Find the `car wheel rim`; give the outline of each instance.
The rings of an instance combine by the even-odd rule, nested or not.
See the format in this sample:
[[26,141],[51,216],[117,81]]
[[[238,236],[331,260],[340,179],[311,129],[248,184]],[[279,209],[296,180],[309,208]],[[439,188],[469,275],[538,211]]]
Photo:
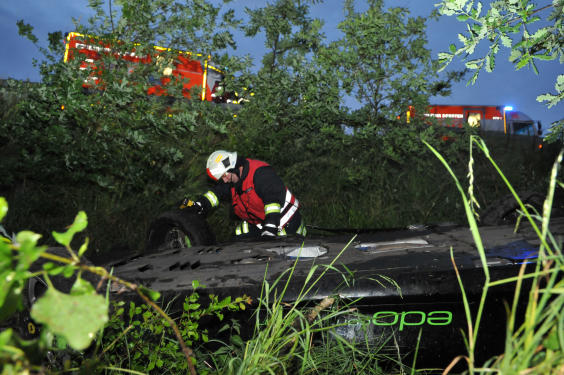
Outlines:
[[189,236],[185,233],[178,227],[174,227],[166,233],[164,243],[165,247],[170,249],[187,248],[192,247],[191,242]]

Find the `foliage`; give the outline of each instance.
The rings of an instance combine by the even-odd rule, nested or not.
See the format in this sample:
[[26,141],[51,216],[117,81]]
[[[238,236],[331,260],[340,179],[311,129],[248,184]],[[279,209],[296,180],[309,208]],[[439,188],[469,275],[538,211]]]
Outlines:
[[255,37],[260,31],[264,31],[265,37],[265,46],[268,52],[264,55],[262,63],[262,70],[269,74],[277,70],[288,70],[297,65],[295,60],[310,52],[314,52],[319,48],[322,37],[320,30],[323,25],[321,19],[309,19],[309,7],[306,2],[291,0],[278,0],[264,7],[253,10],[247,7],[245,11],[250,17],[249,23],[243,27],[247,37]]
[[314,57],[321,45],[324,37],[321,33],[322,20],[310,18],[308,2],[297,2],[293,0],[279,0],[262,8],[254,9],[245,8],[250,20],[243,28],[246,35],[252,38],[264,33],[266,51],[260,68],[257,73],[247,70],[238,79],[243,85],[250,88],[254,95],[250,101],[245,104],[238,115],[237,128],[244,126],[244,130],[235,137],[242,138],[250,138],[244,132],[261,132],[265,134],[282,133],[274,145],[263,144],[269,154],[276,153],[284,136],[308,133],[316,133],[322,124],[333,124],[338,121],[340,101],[338,88],[331,74],[320,71],[318,64]]
[[[184,373],[188,370],[188,365],[183,355],[178,349],[178,342],[175,338],[168,322],[146,304],[137,305],[131,301],[128,306],[123,302],[115,302],[114,307],[114,313],[105,329],[100,348],[102,352],[94,357],[99,367],[110,366],[143,372],[151,372],[155,370],[162,374],[169,373],[173,374]],[[238,297],[233,300],[229,297],[219,300],[216,296],[210,295],[208,306],[204,307],[201,303],[199,294],[195,291],[200,287],[197,281],[193,281],[193,292],[185,298],[180,316],[176,320],[183,339],[189,346],[200,345],[208,342],[208,327],[218,324],[222,324],[225,312],[245,310],[246,304],[250,304],[250,298],[246,296]],[[230,324],[226,324],[220,331],[225,329]],[[207,323],[201,326],[202,321]]]
[[96,14],[88,21],[96,31],[95,35],[111,35],[115,38],[125,41],[142,44],[151,43],[164,47],[207,54],[213,53],[228,46],[234,47],[236,43],[233,38],[232,29],[241,22],[235,18],[233,9],[221,13],[221,6],[217,6],[213,3],[205,0],[189,1],[180,2],[171,0],[143,1],[134,3],[119,0],[115,3],[119,8],[119,12],[115,10],[108,14],[103,1],[91,1],[89,5]]
[[[499,174],[519,205],[521,215],[517,223],[516,231],[522,219],[526,220],[538,236],[539,242],[539,252],[532,272],[526,272],[526,263],[523,263],[518,276],[501,280],[491,281],[484,246],[480,235],[472,203],[474,203],[472,181],[466,194],[460,182],[450,168],[447,161],[435,150],[429,146],[451,175],[461,195],[468,221],[484,272],[485,282],[477,312],[472,316],[463,284],[455,264],[455,269],[461,289],[468,323],[468,332],[464,335],[469,357],[464,357],[468,366],[468,373],[556,373],[562,370],[564,363],[564,327],[562,323],[564,315],[564,297],[562,293],[564,264],[561,242],[553,237],[549,231],[549,221],[556,186],[564,187],[557,178],[561,165],[564,149],[559,154],[555,161],[550,177],[550,184],[541,213],[523,203],[512,185],[492,158],[484,141],[478,138],[471,138],[471,148],[475,144],[483,153]],[[502,355],[491,358],[480,368],[476,362],[474,353],[478,345],[479,330],[486,298],[492,287],[515,282],[514,298],[508,316],[505,351]],[[526,309],[523,313],[518,308],[519,299],[528,296]],[[528,279],[532,280],[529,293],[522,293],[523,283]],[[445,369],[445,373],[449,372],[463,357],[459,356]],[[473,175],[474,171],[470,168],[469,175]],[[454,265],[454,260],[451,248],[451,256]]]
[[[501,47],[509,48],[510,52],[509,61],[513,63],[517,70],[527,66],[533,69],[534,73],[540,73],[535,62],[559,59],[561,65],[564,61],[564,48],[562,36],[564,29],[564,0],[553,0],[551,4],[540,7],[528,0],[506,0],[491,2],[488,10],[484,15],[482,3],[466,0],[443,0],[439,5],[439,10],[441,14],[449,16],[457,16],[458,20],[467,24],[467,33],[458,35],[458,39],[462,44],[461,48],[452,43],[448,52],[439,53],[439,59],[443,69],[457,56],[463,56],[466,61],[466,67],[474,72],[469,82],[474,84],[480,71],[492,72],[495,68],[495,59]],[[556,94],[548,93],[537,96],[537,102],[547,102],[548,109],[564,99],[564,75],[560,74],[557,78],[555,85]],[[485,56],[470,59],[475,54],[480,42],[485,40],[488,45],[488,50]],[[564,123],[562,120],[552,124],[550,139],[558,138]]]
[[[20,337],[13,330],[7,330],[2,333],[0,352],[2,361],[15,368],[27,368],[38,358],[30,355],[29,348],[33,349],[36,354],[53,346],[55,337],[72,348],[80,350],[88,347],[107,320],[108,306],[104,298],[98,295],[92,285],[81,277],[83,264],[78,255],[71,250],[70,243],[75,233],[80,232],[85,226],[85,214],[80,212],[75,221],[65,233],[60,233],[55,237],[68,251],[70,258],[64,266],[56,266],[50,262],[45,263],[42,270],[30,271],[31,265],[42,256],[56,260],[61,258],[46,253],[46,247],[37,245],[41,235],[28,231],[23,231],[17,234],[14,242],[4,237],[0,237],[0,310],[0,318],[4,323],[24,308],[24,291],[29,278],[42,277],[49,286],[46,293],[31,307],[31,315],[39,323],[44,324],[44,330],[39,339],[31,343],[23,343]],[[66,278],[76,275],[69,294],[61,293],[55,289],[50,278],[62,273]],[[7,203],[4,198],[0,198],[0,221],[7,212]],[[87,242],[81,247],[80,256],[86,250]]]
[[[244,308],[244,302],[250,303],[247,297],[240,297],[233,301],[229,298],[220,301],[212,296],[210,306],[200,311],[197,294],[188,299],[185,306],[186,312],[179,321],[185,325],[181,331],[176,322],[152,301],[160,299],[160,293],[115,277],[103,268],[91,266],[82,257],[88,246],[87,239],[77,252],[72,250],[71,243],[75,234],[85,229],[87,225],[85,212],[80,212],[71,226],[63,233],[53,232],[54,237],[64,248],[46,250],[46,246],[37,246],[40,235],[27,231],[22,231],[15,236],[15,241],[0,236],[0,284],[2,292],[0,296],[0,321],[4,327],[16,326],[20,333],[8,328],[0,334],[0,360],[7,371],[44,371],[46,350],[58,352],[67,348],[80,351],[90,347],[108,321],[108,299],[99,295],[87,277],[82,275],[83,271],[101,276],[102,280],[106,279],[134,292],[146,304],[144,317],[154,314],[160,318],[161,328],[165,324],[173,330],[176,340],[174,347],[177,353],[179,345],[187,367],[194,375],[193,353],[182,338],[197,339],[206,331],[198,331],[197,321],[206,314],[220,317],[223,309],[235,310]],[[42,325],[40,337],[29,341],[21,340],[27,334],[36,334],[36,322]],[[44,294],[40,293],[30,282],[41,278],[45,284]],[[4,198],[0,198],[0,220],[7,214],[7,204]],[[35,321],[29,321],[26,327],[21,327],[22,317],[28,310]],[[71,288],[66,287],[67,282],[58,275],[73,279]],[[96,358],[84,363],[89,369],[95,366]],[[57,267],[51,262],[42,262],[43,258],[63,264]],[[31,288],[35,291],[33,296],[22,292]],[[58,250],[64,250],[70,257],[61,257]],[[137,310],[132,306],[130,320]],[[194,282],[192,287],[197,288],[198,284]]]

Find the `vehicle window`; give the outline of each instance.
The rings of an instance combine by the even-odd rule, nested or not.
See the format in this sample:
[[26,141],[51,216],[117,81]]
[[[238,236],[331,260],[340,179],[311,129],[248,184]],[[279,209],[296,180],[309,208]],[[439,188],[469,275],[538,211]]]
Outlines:
[[513,126],[514,134],[523,135],[527,135],[531,136],[534,135],[534,130],[532,124],[528,122],[513,122]]

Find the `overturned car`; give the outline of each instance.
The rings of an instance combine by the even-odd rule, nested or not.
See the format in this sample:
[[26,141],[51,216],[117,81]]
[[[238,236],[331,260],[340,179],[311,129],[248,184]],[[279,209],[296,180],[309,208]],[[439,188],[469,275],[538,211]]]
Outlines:
[[[485,280],[483,264],[487,263],[491,282],[515,277],[523,266],[533,267],[538,254],[540,240],[530,224],[522,223],[515,232],[515,225],[482,226],[480,232],[486,255],[485,260],[480,258],[469,227],[450,224],[429,226],[417,225],[404,229],[321,236],[309,236],[305,239],[289,238],[266,241],[252,241],[217,244],[204,219],[196,214],[178,210],[164,213],[152,224],[149,231],[147,251],[109,264],[118,277],[142,284],[160,293],[180,310],[183,297],[192,293],[192,281],[197,279],[202,287],[200,294],[210,293],[221,297],[247,295],[256,300],[260,295],[263,282],[290,278],[283,297],[286,302],[295,301],[302,292],[313,265],[332,265],[304,299],[313,305],[329,296],[336,296],[346,301],[353,301],[352,306],[366,317],[369,329],[361,329],[357,316],[338,328],[336,333],[350,340],[372,340],[376,344],[382,340],[390,340],[402,358],[410,358],[417,347],[418,365],[445,368],[455,356],[467,354],[462,333],[468,328],[457,271],[461,278],[472,315],[478,308]],[[507,309],[514,297],[515,283],[509,282],[490,288],[486,302],[475,355],[481,361],[502,352],[505,338],[499,331],[506,325]],[[564,218],[554,218],[551,223],[551,232],[555,236],[564,234]]]

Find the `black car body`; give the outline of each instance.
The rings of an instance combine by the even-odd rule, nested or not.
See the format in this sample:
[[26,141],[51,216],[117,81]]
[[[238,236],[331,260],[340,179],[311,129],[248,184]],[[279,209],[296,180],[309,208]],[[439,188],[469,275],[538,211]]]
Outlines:
[[[369,326],[368,333],[360,328],[356,317],[336,331],[349,339],[385,340],[396,348],[402,358],[409,358],[418,348],[418,365],[444,367],[456,356],[466,354],[462,333],[468,331],[461,291],[454,267],[458,268],[472,313],[476,314],[485,281],[484,268],[469,227],[452,225],[415,226],[411,229],[387,230],[366,233],[279,240],[256,242],[238,242],[162,250],[153,254],[133,256],[111,264],[117,276],[140,284],[162,293],[164,299],[181,304],[183,297],[192,293],[192,281],[197,279],[204,288],[199,290],[200,295],[212,293],[221,297],[247,295],[256,300],[260,295],[264,279],[271,283],[280,278],[284,281],[290,274],[287,269],[294,267],[284,298],[288,302],[296,301],[313,265],[333,264],[304,299],[314,305],[327,296],[339,296],[344,301],[354,301],[353,307],[365,315]],[[536,233],[529,224],[522,223],[517,230],[511,225],[481,227],[480,232],[492,281],[516,276],[524,263],[534,267],[540,243]],[[510,282],[489,289],[475,352],[479,361],[503,352],[507,309],[513,299],[515,284]],[[550,229],[554,235],[564,234],[564,218],[552,220]],[[325,267],[318,267],[317,274],[322,273]]]

